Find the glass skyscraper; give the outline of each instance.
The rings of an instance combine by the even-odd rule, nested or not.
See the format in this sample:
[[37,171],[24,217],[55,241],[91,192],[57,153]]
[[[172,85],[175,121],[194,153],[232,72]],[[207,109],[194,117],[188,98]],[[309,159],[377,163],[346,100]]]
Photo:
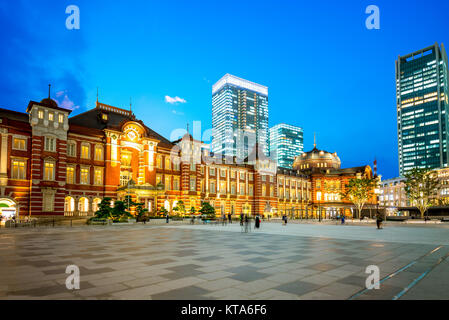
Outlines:
[[293,164],[295,157],[303,153],[303,129],[299,127],[281,123],[274,126],[270,129],[270,156],[277,161],[278,167],[291,168]]
[[447,167],[449,156],[448,149],[449,129],[448,116],[448,58],[443,44],[434,43],[434,45],[404,56],[399,56],[396,62],[396,81],[397,103],[399,168],[401,176],[414,167],[422,168],[434,168]]
[[212,86],[212,152],[219,153],[228,156],[236,156],[241,159],[245,159],[252,150],[256,142],[259,142],[259,147],[267,156],[269,152],[268,113],[268,87],[242,79],[229,74],[227,74]]

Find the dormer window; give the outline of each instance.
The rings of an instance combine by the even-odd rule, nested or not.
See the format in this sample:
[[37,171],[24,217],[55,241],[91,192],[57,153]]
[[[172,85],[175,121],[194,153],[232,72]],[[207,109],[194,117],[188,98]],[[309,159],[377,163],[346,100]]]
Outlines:
[[48,115],[48,120],[50,121],[54,121],[54,113],[52,112],[51,111]]
[[102,113],[101,117],[103,121],[107,121],[108,119],[108,115],[104,113]]

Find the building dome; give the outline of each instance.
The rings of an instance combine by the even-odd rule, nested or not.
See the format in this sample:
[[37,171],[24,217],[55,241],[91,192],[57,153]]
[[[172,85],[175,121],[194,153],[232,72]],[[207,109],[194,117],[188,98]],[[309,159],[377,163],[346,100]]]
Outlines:
[[47,106],[53,108],[58,108],[58,105],[56,101],[50,98],[46,98],[44,99],[39,103],[45,106]]
[[340,169],[341,161],[336,152],[332,153],[322,150],[317,149],[315,144],[315,147],[310,151],[302,154],[296,157],[293,166],[294,169],[299,171],[308,170],[315,168],[324,169]]

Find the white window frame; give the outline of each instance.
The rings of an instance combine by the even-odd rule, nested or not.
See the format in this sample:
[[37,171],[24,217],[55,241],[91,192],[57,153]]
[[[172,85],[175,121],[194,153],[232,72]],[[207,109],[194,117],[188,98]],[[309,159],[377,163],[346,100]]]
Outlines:
[[[76,157],[77,153],[77,152],[76,148],[77,144],[75,141],[71,140],[69,140],[67,144],[67,156],[70,157]],[[70,146],[72,145],[74,146],[73,151],[74,151],[73,154],[70,154],[69,151],[69,146]]]
[[[45,161],[44,159],[43,172],[43,180],[46,181],[55,181],[56,173],[56,161],[52,159],[46,159]],[[47,162],[49,164],[53,164],[52,178],[51,176],[50,179],[46,176],[46,166]]]
[[[85,185],[89,185],[90,183],[90,167],[88,166],[81,166],[80,169],[80,184]],[[83,169],[87,169],[87,182],[85,183],[83,182],[82,177],[82,173]]]
[[[12,158],[11,161],[11,179],[14,180],[26,180],[27,174],[27,160],[22,158]],[[23,177],[21,177],[20,173],[18,176],[14,176],[14,162],[22,162],[24,163],[23,170]],[[20,166],[19,167],[20,169]],[[19,171],[18,172],[19,174]]]
[[[25,151],[27,150],[27,146],[28,138],[23,136],[13,136],[12,143],[12,149],[14,150]],[[24,148],[16,148],[15,145],[15,139],[25,140],[24,141]]]
[[[51,136],[44,136],[44,151],[49,152],[56,152],[56,148],[57,140],[55,137]],[[50,141],[52,141],[52,144],[49,144]]]

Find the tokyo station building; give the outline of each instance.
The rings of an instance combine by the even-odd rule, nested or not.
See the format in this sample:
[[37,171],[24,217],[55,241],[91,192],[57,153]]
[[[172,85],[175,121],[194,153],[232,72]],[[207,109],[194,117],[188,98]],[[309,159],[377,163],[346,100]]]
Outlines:
[[[337,155],[316,148],[297,157],[291,169],[277,168],[276,162],[264,156],[257,146],[246,159],[239,161],[211,154],[205,144],[188,134],[176,141],[169,141],[148,127],[130,111],[97,102],[96,107],[78,115],[70,117],[71,110],[60,107],[54,100],[47,98],[40,102],[30,101],[24,113],[0,108],[0,211],[2,216],[31,217],[92,217],[103,197],[110,197],[113,201],[122,200],[130,194],[134,201],[142,202],[152,215],[156,215],[163,207],[172,213],[178,202],[182,200],[188,213],[193,206],[197,213],[204,201],[215,207],[217,214],[278,216],[285,215],[306,218],[329,218],[344,214],[351,217],[353,205],[339,196],[350,179],[358,177],[373,177],[370,166],[342,169]],[[376,200],[374,196],[369,203],[374,206]]]

